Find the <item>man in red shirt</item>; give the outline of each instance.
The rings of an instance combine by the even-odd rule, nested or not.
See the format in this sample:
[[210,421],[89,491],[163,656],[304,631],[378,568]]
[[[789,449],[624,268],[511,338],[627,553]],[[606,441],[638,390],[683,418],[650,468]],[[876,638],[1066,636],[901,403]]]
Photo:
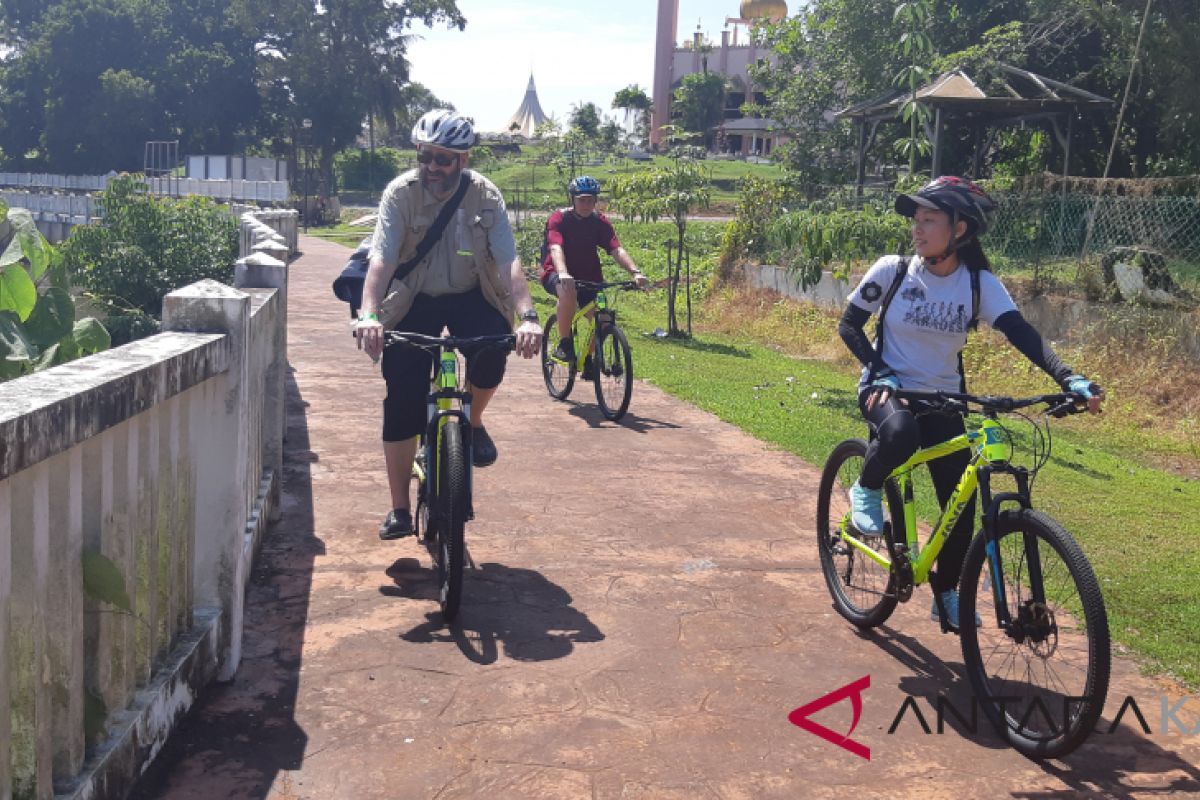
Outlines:
[[[571,333],[571,323],[580,303],[585,305],[595,298],[595,291],[584,289],[576,290],[575,279],[593,282],[603,282],[603,274],[598,250],[602,249],[611,255],[616,262],[630,273],[640,289],[648,286],[648,281],[622,246],[611,223],[596,207],[600,187],[597,180],[588,176],[580,176],[573,179],[567,189],[573,207],[555,211],[547,222],[548,253],[542,267],[542,286],[557,298],[557,322],[561,340],[553,355],[562,361],[573,361],[575,357]],[[584,380],[589,379],[585,368]]]

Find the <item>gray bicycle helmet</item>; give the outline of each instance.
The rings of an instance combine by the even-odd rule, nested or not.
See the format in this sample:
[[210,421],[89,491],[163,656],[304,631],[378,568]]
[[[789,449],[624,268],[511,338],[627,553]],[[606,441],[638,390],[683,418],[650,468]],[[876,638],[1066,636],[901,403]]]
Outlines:
[[971,180],[955,176],[942,176],[929,182],[914,194],[902,194],[895,199],[895,210],[904,216],[913,217],[920,206],[940,210],[950,215],[953,221],[961,219],[971,223],[971,235],[980,236],[988,230],[996,205],[988,194]]
[[414,145],[430,145],[457,152],[466,152],[475,144],[475,134],[472,122],[467,118],[450,109],[435,109],[424,114],[413,127],[410,139]]

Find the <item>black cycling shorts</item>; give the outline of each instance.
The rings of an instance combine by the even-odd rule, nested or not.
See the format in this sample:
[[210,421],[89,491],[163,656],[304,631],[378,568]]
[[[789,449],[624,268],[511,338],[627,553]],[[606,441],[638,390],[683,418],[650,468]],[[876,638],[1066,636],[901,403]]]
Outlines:
[[[421,433],[426,425],[426,399],[430,390],[433,355],[430,351],[397,343],[385,348],[382,360],[382,372],[387,385],[387,395],[384,401],[383,442],[405,441]],[[509,334],[513,331],[505,316],[487,301],[479,288],[464,293],[433,296],[418,293],[407,315],[394,326],[394,330],[440,336],[446,327],[452,336],[463,337]],[[497,388],[504,375],[508,349],[495,347],[463,349],[467,367],[467,377],[472,386],[484,389]]]

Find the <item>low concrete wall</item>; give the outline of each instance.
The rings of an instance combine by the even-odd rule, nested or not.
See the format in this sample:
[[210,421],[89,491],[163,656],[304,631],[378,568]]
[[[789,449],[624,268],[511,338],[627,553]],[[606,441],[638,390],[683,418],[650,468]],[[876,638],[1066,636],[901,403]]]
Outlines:
[[[1046,339],[1056,342],[1081,343],[1109,340],[1125,341],[1145,337],[1147,330],[1174,341],[1181,355],[1200,363],[1200,310],[1150,308],[1127,304],[1101,304],[1060,296],[1017,296],[1016,300],[1024,316]],[[803,289],[787,270],[773,265],[746,265],[743,270],[747,285],[755,288],[768,289],[790,297],[836,308],[843,308],[860,276],[852,276],[851,281],[842,281],[825,272],[817,284]]]
[[241,221],[239,248],[239,257],[244,258],[258,252],[255,247],[263,245],[273,232],[287,249],[285,251],[267,253],[284,261],[298,251],[299,221],[299,212],[291,209],[261,209],[254,207],[235,204],[230,208]]
[[0,798],[122,798],[205,684],[216,678],[231,678],[241,658],[242,602],[252,560],[268,520],[276,511],[282,454],[284,373],[286,368],[286,266],[280,264],[237,267],[245,292],[207,280],[171,293],[164,300],[164,333],[0,385]]

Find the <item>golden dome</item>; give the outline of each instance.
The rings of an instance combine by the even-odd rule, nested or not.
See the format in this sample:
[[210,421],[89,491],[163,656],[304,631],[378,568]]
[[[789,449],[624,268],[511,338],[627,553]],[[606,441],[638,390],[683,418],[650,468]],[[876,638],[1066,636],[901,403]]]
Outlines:
[[740,17],[747,20],[766,19],[776,23],[787,16],[788,12],[785,0],[742,0],[740,7]]

